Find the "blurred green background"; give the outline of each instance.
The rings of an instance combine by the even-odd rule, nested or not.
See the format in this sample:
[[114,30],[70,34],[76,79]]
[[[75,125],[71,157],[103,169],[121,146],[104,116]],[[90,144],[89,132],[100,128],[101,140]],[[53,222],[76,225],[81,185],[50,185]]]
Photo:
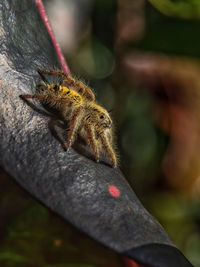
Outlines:
[[[99,103],[112,112],[112,116],[115,123],[115,136],[120,162],[120,167],[137,195],[147,209],[163,226],[175,243],[192,263],[196,266],[200,266],[200,159],[199,155],[200,141],[200,61],[200,1],[196,0],[136,0],[46,0],[44,3],[56,36],[66,57],[68,63],[74,75],[86,81],[94,90]],[[61,267],[123,266],[122,260],[118,255],[84,235],[44,207],[25,192],[1,169],[0,190],[0,266]]]

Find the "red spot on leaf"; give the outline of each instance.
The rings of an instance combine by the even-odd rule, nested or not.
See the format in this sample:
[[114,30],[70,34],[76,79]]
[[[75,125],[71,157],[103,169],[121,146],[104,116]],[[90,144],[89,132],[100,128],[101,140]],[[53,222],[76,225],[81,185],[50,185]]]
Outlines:
[[120,196],[120,192],[118,188],[117,187],[113,185],[109,185],[108,188],[108,192],[109,190],[110,195],[116,198]]
[[143,267],[131,259],[124,257],[123,258],[124,262],[126,267]]

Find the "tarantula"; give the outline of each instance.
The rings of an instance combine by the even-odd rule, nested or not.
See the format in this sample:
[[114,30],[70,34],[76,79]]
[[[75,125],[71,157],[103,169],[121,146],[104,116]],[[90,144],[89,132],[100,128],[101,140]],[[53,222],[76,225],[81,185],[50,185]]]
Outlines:
[[[102,152],[108,157],[111,162],[112,167],[117,167],[117,159],[116,154],[113,148],[113,144],[112,121],[107,111],[95,102],[95,96],[91,89],[82,82],[66,74],[62,71],[46,70],[38,71],[43,80],[43,84],[37,87],[36,94],[31,95],[29,94],[22,95],[23,98],[33,98],[38,99],[49,106],[57,109],[61,114],[64,121],[69,121],[69,130],[67,140],[64,146],[68,150],[76,139],[78,133],[89,145],[94,154],[96,162],[99,162],[100,152]],[[60,76],[63,80],[56,84],[49,84],[43,74]]]

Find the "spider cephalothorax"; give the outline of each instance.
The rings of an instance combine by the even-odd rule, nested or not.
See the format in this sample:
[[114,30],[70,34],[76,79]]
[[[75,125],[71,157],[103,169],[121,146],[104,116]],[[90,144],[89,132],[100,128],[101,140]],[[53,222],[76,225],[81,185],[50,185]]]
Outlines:
[[[50,106],[59,110],[64,120],[69,122],[69,130],[67,140],[65,144],[66,150],[72,145],[76,138],[77,134],[86,140],[93,152],[97,163],[99,160],[100,152],[103,152],[110,160],[113,167],[117,167],[117,159],[114,149],[113,151],[112,136],[112,121],[108,112],[102,107],[95,102],[95,97],[91,89],[82,82],[61,71],[39,71],[39,73],[45,82],[37,88],[36,94],[32,95],[23,95],[24,98],[35,98],[40,100]],[[59,84],[49,84],[44,77],[44,74],[61,76],[63,79]]]

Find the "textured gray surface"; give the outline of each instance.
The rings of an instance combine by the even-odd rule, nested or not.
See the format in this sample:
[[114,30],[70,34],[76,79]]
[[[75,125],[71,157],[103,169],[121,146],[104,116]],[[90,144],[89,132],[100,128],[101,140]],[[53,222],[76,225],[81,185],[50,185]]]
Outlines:
[[[35,83],[39,80],[38,69],[51,69],[53,65],[59,67],[56,56],[49,38],[39,17],[34,1],[8,1],[4,0],[0,5],[0,35],[1,39],[0,46],[0,164],[26,189],[34,196],[51,209],[97,240],[119,252],[127,250],[143,245],[154,243],[168,244],[174,246],[161,226],[143,207],[119,170],[110,167],[104,164],[98,164],[71,148],[68,152],[63,151],[61,145],[54,137],[48,127],[49,117],[41,114],[33,109],[18,96],[24,93],[35,93]],[[108,189],[109,185],[113,185],[119,189],[120,197],[111,196]],[[35,105],[40,108],[40,104],[34,100]]]

